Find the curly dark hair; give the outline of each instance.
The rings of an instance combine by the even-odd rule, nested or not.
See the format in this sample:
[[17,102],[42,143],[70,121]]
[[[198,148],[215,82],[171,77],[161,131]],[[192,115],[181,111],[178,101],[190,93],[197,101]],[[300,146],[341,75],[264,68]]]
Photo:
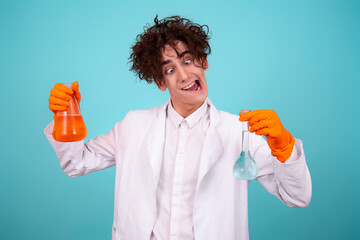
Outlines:
[[206,60],[207,56],[212,52],[209,43],[209,29],[207,25],[201,25],[194,23],[188,19],[177,16],[173,16],[158,20],[158,15],[156,15],[153,27],[148,25],[144,27],[144,32],[136,36],[136,43],[131,47],[132,52],[129,58],[129,63],[132,63],[130,70],[134,71],[140,80],[144,80],[150,83],[154,82],[159,86],[163,86],[164,82],[161,66],[161,53],[167,43],[178,53],[176,49],[176,42],[180,40],[186,44],[194,59],[202,68],[205,68]]

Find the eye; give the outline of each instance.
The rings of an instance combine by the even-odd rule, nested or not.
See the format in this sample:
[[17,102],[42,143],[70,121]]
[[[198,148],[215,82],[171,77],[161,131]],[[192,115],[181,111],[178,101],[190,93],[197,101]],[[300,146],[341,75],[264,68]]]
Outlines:
[[170,69],[166,69],[165,73],[166,71],[166,74],[170,74],[173,73],[174,69],[172,68],[168,68]]
[[191,59],[186,59],[184,62],[186,65],[191,63]]

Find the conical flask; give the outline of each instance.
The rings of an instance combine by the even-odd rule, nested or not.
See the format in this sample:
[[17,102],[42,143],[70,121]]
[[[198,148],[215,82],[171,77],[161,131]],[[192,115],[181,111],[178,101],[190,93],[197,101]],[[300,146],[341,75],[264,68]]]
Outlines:
[[[54,117],[54,122],[55,122],[52,135],[56,141],[63,142],[71,142],[83,140],[87,134],[87,130],[81,114],[79,106],[77,101],[74,95],[72,95],[70,101],[70,106],[66,110],[62,111],[57,111]],[[62,84],[71,89],[72,89],[72,83],[64,83]]]
[[[258,171],[258,169],[256,163],[253,158],[249,150],[249,129],[248,122],[242,122],[243,126],[242,137],[242,151],[240,155],[236,161],[233,167],[233,174],[237,179],[242,180],[252,180],[256,178]],[[245,113],[251,111],[249,110],[242,110],[241,112]]]

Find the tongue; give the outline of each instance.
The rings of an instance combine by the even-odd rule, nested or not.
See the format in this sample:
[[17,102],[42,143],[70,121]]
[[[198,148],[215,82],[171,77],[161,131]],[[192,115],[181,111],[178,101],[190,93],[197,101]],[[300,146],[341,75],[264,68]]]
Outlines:
[[187,89],[187,91],[194,91],[198,88],[198,84],[197,81],[195,83],[191,88]]

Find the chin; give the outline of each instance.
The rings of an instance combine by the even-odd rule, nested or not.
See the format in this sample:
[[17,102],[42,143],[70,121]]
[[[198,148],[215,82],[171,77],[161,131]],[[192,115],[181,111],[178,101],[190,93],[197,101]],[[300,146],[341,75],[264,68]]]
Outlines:
[[192,99],[193,105],[200,105],[206,100],[207,96],[208,95],[203,95],[205,96],[197,96],[193,98],[195,99]]

